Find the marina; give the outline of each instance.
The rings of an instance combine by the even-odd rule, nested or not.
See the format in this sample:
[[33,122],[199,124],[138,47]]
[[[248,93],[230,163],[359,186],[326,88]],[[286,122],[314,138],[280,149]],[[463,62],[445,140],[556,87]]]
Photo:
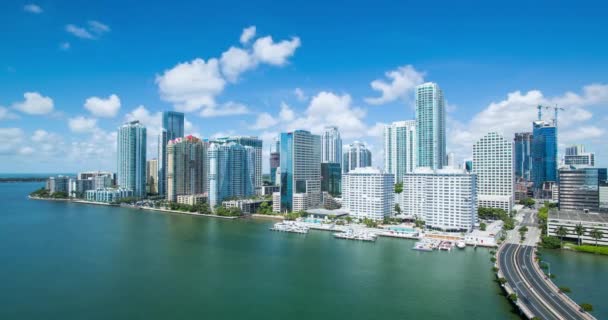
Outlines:
[[356,232],[352,230],[354,229],[350,229],[345,232],[339,233],[334,233],[334,237],[341,239],[355,240],[366,241],[372,242],[376,240],[377,235],[367,232],[362,232],[360,231]]
[[273,227],[270,228],[271,231],[287,232],[294,233],[303,234],[307,234],[309,229],[308,227],[301,225],[298,224],[294,222],[284,221],[286,222],[283,222],[275,223]]

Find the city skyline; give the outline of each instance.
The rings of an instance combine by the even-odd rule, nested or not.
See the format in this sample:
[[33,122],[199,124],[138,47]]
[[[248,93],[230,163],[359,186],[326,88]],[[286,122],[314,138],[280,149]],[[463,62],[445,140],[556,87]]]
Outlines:
[[[351,5],[342,15],[342,7],[331,4],[323,7],[329,15],[341,13],[338,20],[360,19],[362,27],[352,30],[331,19],[319,19],[314,26],[301,20],[320,4],[308,3],[305,12],[295,13],[288,7],[271,7],[271,17],[262,13],[272,6],[261,2],[248,16],[238,15],[225,22],[215,17],[201,23],[196,10],[180,10],[181,23],[169,23],[165,31],[150,23],[166,15],[161,4],[150,1],[143,16],[134,9],[111,2],[81,8],[66,1],[61,4],[35,3],[39,8],[35,13],[16,2],[0,4],[2,23],[13,31],[0,36],[5,43],[12,43],[2,53],[0,100],[0,160],[8,172],[50,172],[61,165],[64,172],[100,169],[116,171],[115,129],[127,121],[138,120],[148,128],[148,158],[155,158],[162,111],[183,111],[186,115],[184,133],[206,139],[230,135],[259,136],[267,147],[280,133],[300,129],[321,135],[325,126],[338,126],[345,146],[357,140],[366,142],[373,154],[374,167],[383,167],[383,125],[414,118],[413,93],[415,85],[431,81],[442,87],[446,102],[447,152],[454,152],[458,163],[471,156],[472,143],[491,130],[512,138],[512,133],[530,131],[530,122],[536,119],[536,104],[564,106],[559,123],[559,154],[563,157],[565,145],[582,144],[597,155],[596,166],[607,166],[605,131],[601,123],[608,115],[600,106],[608,104],[606,44],[594,40],[605,38],[607,28],[587,27],[607,24],[596,12],[579,6],[543,6],[540,2],[517,14],[518,23],[510,23],[516,6],[500,8],[501,14],[489,14],[498,8],[477,7],[473,20],[463,26],[447,16],[465,12],[456,4],[445,4],[430,14],[445,22],[439,29],[413,14],[422,4],[390,3],[370,9]],[[571,50],[562,43],[585,44],[585,52]],[[395,30],[404,30],[405,41],[394,42]],[[175,7],[196,8],[195,2],[184,1]],[[554,115],[546,110],[543,119],[550,120]],[[438,52],[442,45],[449,45],[451,49]],[[269,172],[267,161],[263,161],[265,173]],[[263,148],[265,160],[270,149]],[[148,39],[147,32],[157,36]],[[177,18],[169,14],[169,22]],[[490,16],[494,24],[486,24]],[[511,26],[506,32],[502,24]]]

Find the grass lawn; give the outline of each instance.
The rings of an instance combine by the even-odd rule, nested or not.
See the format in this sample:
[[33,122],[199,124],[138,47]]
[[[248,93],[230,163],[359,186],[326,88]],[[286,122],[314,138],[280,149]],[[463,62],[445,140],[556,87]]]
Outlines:
[[603,246],[585,245],[577,246],[579,245],[570,244],[566,244],[564,245],[573,250],[581,252],[593,253],[605,255],[608,255],[608,246]]

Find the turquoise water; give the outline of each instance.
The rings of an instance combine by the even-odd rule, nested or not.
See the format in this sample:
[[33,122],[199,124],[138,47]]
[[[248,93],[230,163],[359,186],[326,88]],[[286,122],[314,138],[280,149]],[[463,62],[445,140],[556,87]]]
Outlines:
[[485,249],[422,253],[410,249],[415,241],[380,238],[375,243],[335,240],[330,232],[312,231],[307,235],[272,232],[267,230],[275,221],[245,220],[227,220],[155,213],[134,209],[45,201],[27,200],[26,193],[39,187],[40,183],[0,184],[0,197],[3,201],[0,220],[0,319],[324,319],[518,319],[493,279],[489,252]]
[[551,273],[557,275],[553,280],[557,286],[562,286],[569,287],[573,292],[568,294],[572,299],[578,303],[591,303],[594,308],[593,315],[598,319],[608,319],[608,256],[576,252],[565,250],[542,250],[542,260],[549,263]]
[[401,227],[390,227],[387,229],[392,230],[397,232],[406,233],[414,233],[416,232],[415,229],[411,228]]

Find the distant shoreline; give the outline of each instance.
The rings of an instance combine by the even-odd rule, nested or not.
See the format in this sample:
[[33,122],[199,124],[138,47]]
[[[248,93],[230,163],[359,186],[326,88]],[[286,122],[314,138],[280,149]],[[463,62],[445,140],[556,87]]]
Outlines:
[[49,178],[39,177],[14,177],[6,178],[8,177],[3,177],[1,178],[0,179],[0,183],[10,183],[29,182],[44,182]]

